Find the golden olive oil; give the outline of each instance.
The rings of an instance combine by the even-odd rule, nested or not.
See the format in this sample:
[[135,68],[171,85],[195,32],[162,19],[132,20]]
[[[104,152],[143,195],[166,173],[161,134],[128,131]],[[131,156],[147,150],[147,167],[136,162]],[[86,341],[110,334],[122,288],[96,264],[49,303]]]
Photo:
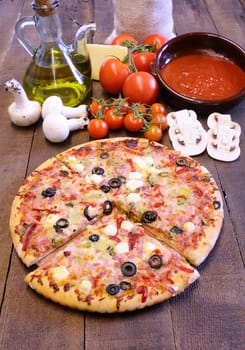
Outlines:
[[29,98],[43,103],[46,98],[53,95],[59,96],[62,100],[64,105],[73,107],[82,103],[88,96],[91,90],[91,70],[90,61],[83,56],[78,54],[65,54],[59,50],[55,49],[51,49],[40,57],[34,57],[26,72],[23,81],[24,88]]

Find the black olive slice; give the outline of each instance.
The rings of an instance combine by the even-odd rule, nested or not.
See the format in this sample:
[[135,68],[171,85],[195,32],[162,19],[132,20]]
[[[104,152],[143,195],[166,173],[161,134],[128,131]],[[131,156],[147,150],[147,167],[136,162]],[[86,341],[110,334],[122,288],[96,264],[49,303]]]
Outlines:
[[138,143],[139,142],[135,139],[132,139],[127,142],[127,147],[132,148],[133,148],[137,147]]
[[68,176],[69,174],[70,173],[66,170],[61,170],[59,171],[63,174],[61,175]]
[[105,171],[104,170],[103,168],[99,167],[94,167],[92,170],[92,174],[101,175],[103,175]]
[[110,214],[112,212],[113,206],[111,201],[107,200],[106,200],[103,205],[103,213],[106,214]]
[[132,287],[131,283],[126,281],[121,281],[119,285],[122,290],[130,290]]
[[126,182],[126,177],[124,176],[120,176],[118,177],[121,183],[121,184],[125,184]]
[[57,220],[54,226],[54,227],[57,233],[58,232],[62,232],[63,229],[69,226],[69,222],[68,220],[64,218],[61,218]]
[[150,266],[155,269],[159,269],[162,265],[162,259],[159,255],[155,254],[151,256],[148,261]]
[[102,185],[101,185],[100,189],[105,193],[108,193],[110,190],[112,188],[108,185],[104,185],[106,184]]
[[47,197],[53,197],[56,193],[56,189],[52,187],[50,187],[46,188],[46,189],[42,191],[42,196]]
[[87,219],[87,220],[91,221],[92,220],[97,216],[95,215],[90,215],[89,213],[89,209],[92,207],[88,206],[86,207],[85,207],[84,211],[84,215]]
[[189,164],[188,160],[186,158],[180,157],[175,159],[176,165],[181,166],[188,166]]
[[108,152],[101,152],[100,157],[102,159],[108,159],[110,156]]
[[214,202],[213,200],[213,205],[214,209],[217,209],[215,210],[220,209],[221,205],[220,201],[215,200]]
[[92,234],[89,236],[89,240],[93,242],[95,242],[99,241],[100,237],[98,234]]
[[182,234],[183,232],[184,231],[180,228],[176,226],[173,226],[170,230],[171,233],[178,234]]
[[142,216],[141,221],[145,223],[150,223],[156,220],[157,218],[157,214],[153,211],[147,211],[143,213]]
[[120,287],[116,284],[109,284],[106,288],[107,293],[111,295],[115,295],[119,293],[120,289]]
[[110,187],[116,189],[114,188],[119,188],[121,186],[121,182],[120,178],[111,178],[109,181],[109,185]]
[[124,263],[121,266],[121,271],[124,276],[132,276],[136,274],[137,269],[136,265],[132,262],[129,261]]

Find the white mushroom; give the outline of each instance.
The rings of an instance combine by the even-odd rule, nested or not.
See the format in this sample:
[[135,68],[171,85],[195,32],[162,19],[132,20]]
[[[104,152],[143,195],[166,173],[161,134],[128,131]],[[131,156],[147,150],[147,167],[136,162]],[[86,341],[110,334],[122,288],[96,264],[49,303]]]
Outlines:
[[64,106],[61,99],[57,96],[51,96],[46,99],[43,104],[42,111],[43,123],[42,127],[45,138],[52,142],[57,143],[65,141],[69,135],[71,130],[72,131],[85,128],[88,124],[89,120],[88,116],[87,107],[86,105],[82,105],[77,107],[68,107]]
[[81,105],[77,107],[71,107],[63,105],[62,99],[60,97],[56,96],[49,96],[44,102],[42,108],[42,116],[44,120],[46,116],[54,111],[60,112],[62,114],[67,118],[77,118],[86,117],[87,115],[87,105]]
[[240,140],[241,128],[239,124],[231,120],[231,115],[227,114],[215,113],[210,114],[207,120],[208,127],[210,128],[208,131],[208,138],[207,151],[210,157],[218,160],[225,161],[233,161],[239,157],[240,153],[240,149],[239,144]]
[[19,126],[29,126],[37,122],[41,115],[41,106],[39,102],[29,100],[23,88],[19,82],[15,78],[5,82],[5,89],[14,95],[14,102],[8,107],[8,111],[11,121],[15,124]]
[[167,116],[167,120],[169,127],[169,136],[173,146],[173,148],[187,155],[192,156],[200,154],[205,150],[207,143],[207,134],[201,124],[198,120],[195,111],[185,109],[174,112],[169,112]]

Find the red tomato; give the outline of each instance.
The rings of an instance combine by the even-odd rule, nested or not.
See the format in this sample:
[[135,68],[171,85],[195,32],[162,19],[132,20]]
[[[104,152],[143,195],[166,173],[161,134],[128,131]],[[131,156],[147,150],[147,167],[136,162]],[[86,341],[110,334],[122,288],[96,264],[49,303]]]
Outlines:
[[167,109],[165,105],[161,103],[153,103],[151,107],[151,113],[153,116],[157,113],[163,113],[165,116],[167,113]]
[[105,119],[103,119],[107,122],[109,129],[114,130],[119,129],[123,127],[124,116],[122,112],[118,109],[114,107],[107,110],[105,114]]
[[144,132],[144,137],[148,139],[149,140],[159,142],[161,140],[162,136],[162,131],[161,127],[160,127],[156,125],[151,125],[148,130]]
[[146,104],[153,104],[157,100],[159,92],[159,87],[158,83],[154,77],[150,73],[146,72],[136,72],[131,74],[125,79],[122,90],[123,96],[128,99],[130,103],[137,103],[135,102]]
[[119,94],[121,92],[124,81],[130,73],[130,71],[127,64],[122,63],[121,61],[115,58],[109,58],[109,59],[103,62],[100,69],[100,82],[103,88],[109,93],[113,95]]
[[162,131],[166,130],[168,126],[166,115],[163,113],[159,112],[154,114],[152,119],[150,123],[152,125],[153,125],[157,126],[162,129]]
[[90,104],[89,106],[89,110],[92,115],[95,116],[97,115],[95,114],[97,114],[99,110],[103,108],[103,105],[101,104],[97,101],[93,100]]
[[123,97],[117,97],[119,98],[115,98],[113,99],[113,103],[120,111],[120,112],[124,114],[124,117],[128,112],[128,110],[130,105],[127,99],[121,98]]
[[127,130],[132,132],[136,132],[140,131],[140,129],[144,126],[144,122],[142,118],[135,116],[136,115],[132,112],[129,112],[124,118],[124,126]]
[[123,46],[124,42],[127,41],[136,42],[136,39],[133,37],[125,33],[122,33],[120,34],[114,38],[111,44],[114,45],[119,45]]
[[89,121],[89,123],[87,129],[90,136],[95,139],[99,139],[103,138],[107,135],[108,131],[108,125],[104,120],[100,119],[93,119]]
[[155,53],[156,52],[158,52],[161,47],[167,42],[167,38],[162,35],[158,34],[152,34],[148,36],[147,36],[143,42],[145,44],[152,45],[156,45]]
[[151,72],[151,64],[154,59],[155,59],[156,55],[155,53],[151,52],[139,52],[133,55],[133,61],[135,65],[137,70],[140,71]]

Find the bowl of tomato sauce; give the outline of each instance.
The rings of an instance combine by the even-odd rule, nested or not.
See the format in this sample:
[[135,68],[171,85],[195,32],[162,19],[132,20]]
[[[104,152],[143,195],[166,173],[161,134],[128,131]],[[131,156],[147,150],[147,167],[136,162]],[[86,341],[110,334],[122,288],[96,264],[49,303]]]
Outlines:
[[193,32],[180,35],[168,41],[160,50],[155,60],[152,65],[152,73],[159,81],[163,94],[163,98],[172,106],[179,109],[192,109],[199,113],[224,112],[239,102],[245,95],[245,50],[234,42],[227,38],[218,34],[203,32]]

